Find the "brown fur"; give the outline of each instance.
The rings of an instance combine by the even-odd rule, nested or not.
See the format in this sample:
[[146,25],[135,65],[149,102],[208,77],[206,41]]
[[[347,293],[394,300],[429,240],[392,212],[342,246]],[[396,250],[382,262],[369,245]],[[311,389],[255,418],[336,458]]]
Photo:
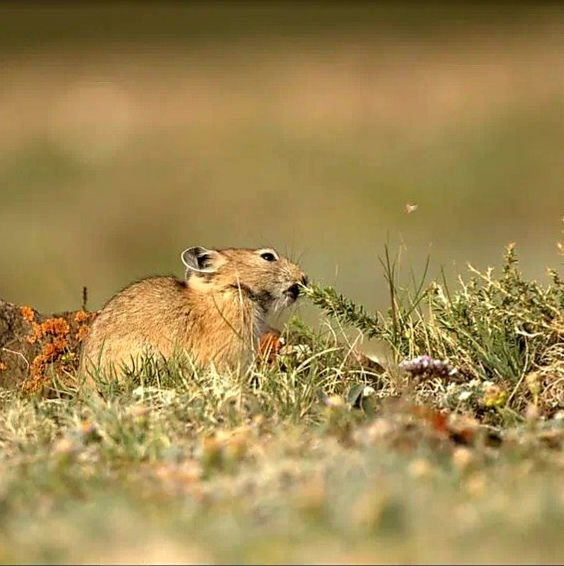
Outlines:
[[[268,313],[287,306],[295,300],[289,289],[305,282],[305,277],[296,265],[269,249],[252,250],[243,249],[207,250],[193,247],[200,253],[193,268],[188,265],[186,280],[182,281],[173,277],[152,277],[133,283],[110,299],[98,315],[84,343],[81,366],[87,372],[95,367],[121,375],[126,367],[147,354],[155,354],[168,359],[177,351],[188,353],[197,363],[235,370],[243,368],[251,361],[260,335],[268,330],[266,319]],[[278,259],[267,262],[260,254],[272,251]]]

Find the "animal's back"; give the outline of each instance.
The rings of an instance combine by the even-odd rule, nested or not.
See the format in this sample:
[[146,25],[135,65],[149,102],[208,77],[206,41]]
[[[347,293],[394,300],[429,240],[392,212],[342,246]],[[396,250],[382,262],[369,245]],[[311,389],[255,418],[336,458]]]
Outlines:
[[109,360],[117,366],[122,362],[126,362],[154,351],[164,355],[171,354],[179,340],[188,314],[185,283],[172,277],[151,277],[131,284],[111,298],[99,313],[92,326],[82,354],[83,363],[90,363],[104,368]]

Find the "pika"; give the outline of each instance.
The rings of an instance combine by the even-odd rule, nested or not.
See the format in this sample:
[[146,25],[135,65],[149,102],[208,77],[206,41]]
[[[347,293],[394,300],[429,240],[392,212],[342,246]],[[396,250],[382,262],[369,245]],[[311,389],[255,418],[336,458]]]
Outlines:
[[267,324],[268,315],[289,306],[297,300],[302,285],[307,285],[307,278],[299,267],[270,248],[213,250],[198,246],[182,251],[181,259],[186,269],[184,280],[171,276],[150,277],[133,283],[112,297],[99,312],[84,342],[81,358],[81,368],[87,376],[95,367],[119,379],[143,357],[149,355],[168,359],[178,352],[187,353],[198,365],[213,365],[217,368],[237,371],[245,368],[252,362],[260,336],[270,329]]

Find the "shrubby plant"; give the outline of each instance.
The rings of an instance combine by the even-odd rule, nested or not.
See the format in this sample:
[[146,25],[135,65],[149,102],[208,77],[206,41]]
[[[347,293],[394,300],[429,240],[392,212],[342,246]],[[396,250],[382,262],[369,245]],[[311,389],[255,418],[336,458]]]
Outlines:
[[[484,400],[483,408],[509,408],[522,412],[530,402],[540,406],[548,417],[564,406],[564,283],[555,270],[549,269],[550,281],[546,284],[526,280],[519,269],[515,248],[512,244],[507,249],[501,269],[497,271],[491,268],[481,272],[470,265],[467,277],[460,276],[456,287],[452,288],[444,281],[421,282],[416,288],[404,288],[399,283],[396,263],[391,261],[387,249],[383,263],[390,291],[391,305],[386,313],[367,313],[365,309],[339,294],[333,288],[314,285],[307,292],[310,299],[328,315],[359,330],[368,338],[375,338],[389,348],[392,362],[387,373],[395,372],[397,367],[411,368],[411,375],[418,363],[435,364],[438,376],[442,375],[452,385],[474,383],[489,384],[489,392]],[[469,399],[461,394],[461,402]],[[449,373],[447,364],[455,370]]]

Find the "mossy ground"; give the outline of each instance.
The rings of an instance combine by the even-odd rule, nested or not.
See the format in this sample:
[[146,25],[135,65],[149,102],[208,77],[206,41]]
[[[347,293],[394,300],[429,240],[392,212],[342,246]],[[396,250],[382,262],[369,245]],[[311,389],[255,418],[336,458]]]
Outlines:
[[[233,377],[195,370],[186,360],[176,360],[163,370],[148,363],[125,383],[99,381],[100,395],[88,393],[68,376],[54,381],[50,397],[3,391],[0,400],[0,562],[318,562],[514,562],[562,562],[564,528],[562,374],[562,283],[554,271],[547,286],[522,280],[512,249],[497,279],[493,272],[475,273],[455,289],[427,282],[402,292],[391,261],[386,261],[392,303],[389,313],[369,314],[328,288],[313,286],[307,294],[332,318],[319,332],[294,319],[286,331],[287,345],[273,363],[260,363],[245,376]],[[443,358],[458,372],[452,376],[414,375],[400,371],[399,361],[422,354]],[[343,322],[358,329],[359,335],[378,339],[387,355],[375,365],[357,354],[358,340],[342,329]]]

